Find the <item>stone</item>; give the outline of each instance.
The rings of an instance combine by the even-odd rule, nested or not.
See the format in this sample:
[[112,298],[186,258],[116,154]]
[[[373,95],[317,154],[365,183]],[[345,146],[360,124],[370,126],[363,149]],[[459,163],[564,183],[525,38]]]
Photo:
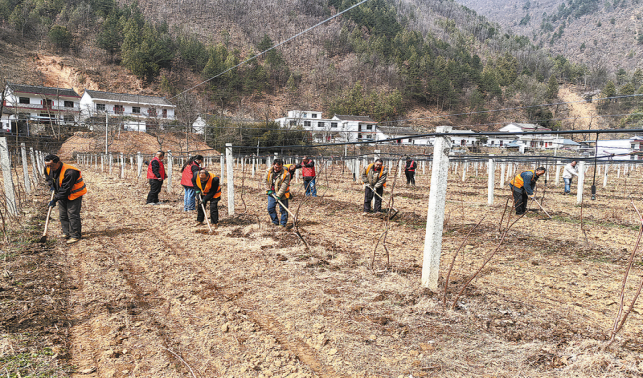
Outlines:
[[221,326],[221,330],[223,333],[227,333],[229,331],[229,327],[228,323],[226,323]]
[[79,370],[79,374],[91,374],[95,372],[96,371],[96,367],[89,367],[91,368],[84,369],[80,371]]

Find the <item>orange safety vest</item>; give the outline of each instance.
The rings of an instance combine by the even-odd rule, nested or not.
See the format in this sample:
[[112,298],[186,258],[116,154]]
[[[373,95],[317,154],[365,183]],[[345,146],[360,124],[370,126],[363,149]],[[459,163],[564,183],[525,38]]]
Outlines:
[[[79,178],[73,186],[71,191],[68,197],[69,200],[73,200],[87,193],[87,189],[82,177],[81,171],[77,168],[73,166],[63,163],[59,177],[59,189],[62,184],[64,176],[67,169],[75,170],[79,172]],[[46,172],[48,176],[50,173],[50,167],[46,167]]]
[[[366,170],[366,174],[368,177],[368,174],[371,168],[373,168],[374,164],[375,163],[371,163],[367,168]],[[384,167],[382,167],[378,176],[378,178],[381,178],[382,174],[383,176]],[[383,185],[383,187],[386,187],[386,181]]]
[[532,172],[533,175],[535,175],[535,171],[533,170],[530,170],[522,172],[514,177],[510,182],[510,184],[517,188],[523,188],[524,184],[524,181],[522,177],[521,176],[522,173],[527,172]]
[[[205,186],[205,188],[203,188],[202,183],[200,177],[199,177],[195,180],[197,185],[203,194],[208,194],[212,186],[213,178],[217,177],[219,177],[212,173],[209,173],[209,177]],[[219,185],[215,194],[212,198],[220,198],[221,194],[221,186]]]
[[[272,168],[269,172],[268,170],[267,179],[266,177],[267,183],[268,185],[272,185],[271,178],[271,176],[273,172]],[[287,168],[284,168],[284,174],[282,178],[282,182],[286,179],[286,175],[289,175],[290,173]],[[290,198],[290,185],[288,185],[287,189],[285,194],[284,194],[286,198]],[[285,165],[283,166],[285,167],[287,166]],[[275,191],[276,193],[276,189],[275,187]],[[291,164],[287,165],[288,166],[291,166],[289,165]]]

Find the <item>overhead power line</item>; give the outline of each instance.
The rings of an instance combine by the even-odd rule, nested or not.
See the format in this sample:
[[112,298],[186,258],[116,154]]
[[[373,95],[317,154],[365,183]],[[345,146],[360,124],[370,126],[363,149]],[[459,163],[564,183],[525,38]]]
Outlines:
[[170,98],[169,101],[200,86],[214,79],[223,75],[228,72],[241,66],[280,46],[285,44],[294,39],[318,27],[343,14],[360,5],[365,3],[370,0],[363,0],[358,3],[326,19],[291,37],[251,57],[232,67],[231,67],[220,73],[189,88]]

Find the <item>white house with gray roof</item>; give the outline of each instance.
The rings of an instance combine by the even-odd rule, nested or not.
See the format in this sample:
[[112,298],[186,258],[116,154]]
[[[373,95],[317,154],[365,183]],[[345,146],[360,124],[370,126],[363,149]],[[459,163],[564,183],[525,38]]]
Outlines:
[[366,116],[336,115],[332,118],[326,119],[322,117],[322,112],[318,111],[294,110],[289,110],[286,117],[274,119],[283,128],[300,128],[311,132],[313,142],[317,143],[321,143],[376,140],[377,128],[377,122]]
[[163,97],[106,92],[100,91],[86,90],[80,100],[81,114],[82,119],[89,123],[91,128],[91,119],[102,120],[107,115],[111,118],[116,118],[115,122],[120,122],[125,130],[139,131],[144,132],[152,128],[161,128],[162,124],[176,119],[176,106]]
[[78,122],[80,110],[79,103],[80,97],[73,89],[27,85],[7,83],[5,90],[5,94],[3,110],[1,117],[2,129],[6,132],[17,132],[21,134],[29,134],[41,128],[51,124],[59,124],[72,125]]

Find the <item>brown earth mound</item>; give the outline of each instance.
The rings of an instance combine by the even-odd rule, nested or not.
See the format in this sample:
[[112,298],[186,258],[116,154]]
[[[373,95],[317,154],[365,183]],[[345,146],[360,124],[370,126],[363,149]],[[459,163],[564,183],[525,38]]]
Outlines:
[[[179,134],[175,135],[170,133],[159,134],[158,138],[155,136],[147,133],[130,131],[121,131],[119,136],[114,137],[109,146],[109,151],[115,153],[123,153],[130,154],[140,152],[144,154],[152,154],[161,149],[167,151],[169,150],[175,153],[184,153],[186,150],[186,145],[185,134]],[[71,158],[75,152],[103,152],[105,147],[103,137],[84,132],[78,132],[64,143],[59,150],[59,155],[63,158]],[[201,136],[191,135],[188,148],[189,152],[194,152],[199,151],[199,153],[209,155],[219,155],[219,152],[211,148],[203,141]]]

